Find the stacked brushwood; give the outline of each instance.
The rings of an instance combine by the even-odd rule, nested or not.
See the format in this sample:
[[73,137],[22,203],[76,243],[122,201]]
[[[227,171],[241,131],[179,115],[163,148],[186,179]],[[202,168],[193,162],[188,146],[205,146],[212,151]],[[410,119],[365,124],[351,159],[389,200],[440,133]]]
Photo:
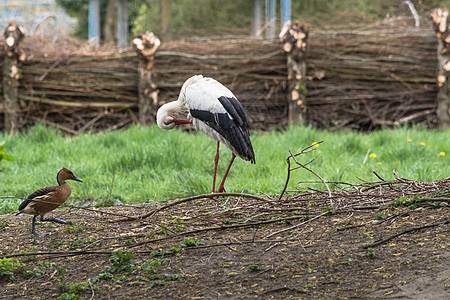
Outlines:
[[398,24],[382,24],[376,28],[370,28],[347,31],[334,31],[312,32],[307,56],[308,90],[306,101],[306,120],[315,126],[329,128],[344,127],[349,128],[364,129],[408,123],[422,124],[428,127],[436,127],[436,103],[437,87],[436,82],[437,54],[437,44],[431,26],[416,28],[398,26]]
[[19,91],[19,97],[22,115],[20,122],[23,127],[39,121],[56,126],[69,133],[78,134],[93,127],[98,130],[119,128],[131,123],[137,109],[137,73],[136,69],[137,61],[136,54],[132,51],[119,52],[114,48],[104,47],[100,49],[94,50],[82,44],[77,44],[62,42],[50,46],[45,41],[29,37],[24,45],[28,58],[22,67],[22,76]]
[[[307,52],[307,67],[306,98],[304,102],[306,123],[323,128],[339,128],[370,129],[411,122],[429,127],[436,127],[436,94],[437,43],[432,27],[427,25],[418,29],[407,26],[377,24],[361,29],[337,29],[333,31],[310,31]],[[138,69],[140,56],[131,48],[120,51],[113,47],[104,46],[94,49],[83,43],[69,39],[52,42],[33,37],[26,37],[23,44],[27,58],[20,68],[21,75],[18,94],[20,103],[19,129],[39,121],[56,126],[71,134],[77,134],[91,129],[98,130],[122,128],[139,122],[139,78]],[[184,81],[189,77],[196,74],[214,77],[232,90],[246,109],[252,129],[263,130],[273,127],[288,125],[288,86],[286,57],[279,42],[246,37],[212,37],[208,38],[163,42],[155,55],[152,71],[152,79],[158,91],[157,107],[167,102],[175,100]],[[3,130],[3,111],[0,104],[0,130]]]
[[[24,48],[28,56],[27,61],[23,64],[19,92],[21,110],[19,126],[24,127],[39,121],[58,127],[68,133],[77,134],[90,129],[100,130],[122,128],[134,123],[138,123],[138,62],[139,58],[134,50],[130,49],[121,52],[107,47],[92,49],[82,44],[76,45],[66,43],[49,46],[43,40],[27,38]],[[197,74],[214,77],[233,90],[248,112],[250,122],[253,129],[264,129],[274,126],[287,124],[287,115],[285,86],[286,70],[285,59],[277,43],[247,38],[224,38],[166,42],[162,44],[155,56],[152,72],[153,80],[158,90],[158,105],[175,100],[184,81],[191,76]]]
[[246,38],[221,38],[211,39],[199,39],[162,44],[161,50],[156,53],[154,71],[156,84],[160,90],[159,97],[161,104],[175,100],[184,81],[193,74],[201,74],[215,78],[230,88],[246,109],[251,127],[255,129],[266,129],[270,127],[287,124],[286,81],[287,70],[284,56],[278,44],[258,39]]

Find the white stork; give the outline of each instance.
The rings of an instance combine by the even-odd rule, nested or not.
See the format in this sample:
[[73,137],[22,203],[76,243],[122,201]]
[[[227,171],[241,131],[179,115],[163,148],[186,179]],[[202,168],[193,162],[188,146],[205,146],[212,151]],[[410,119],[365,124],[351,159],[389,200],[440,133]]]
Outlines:
[[212,78],[195,75],[186,80],[181,89],[178,100],[162,105],[157,113],[157,123],[160,128],[169,130],[178,125],[189,124],[193,124],[197,130],[201,131],[217,142],[217,150],[214,162],[215,162],[212,192],[214,193],[215,188],[217,168],[219,160],[219,153],[220,143],[226,145],[232,152],[232,156],[230,162],[223,178],[218,188],[218,192],[225,192],[224,185],[225,181],[235,157],[239,156],[245,161],[250,161],[255,164],[255,157],[252,145],[249,136],[249,130],[248,121],[244,109],[240,103],[230,90],[220,83]]

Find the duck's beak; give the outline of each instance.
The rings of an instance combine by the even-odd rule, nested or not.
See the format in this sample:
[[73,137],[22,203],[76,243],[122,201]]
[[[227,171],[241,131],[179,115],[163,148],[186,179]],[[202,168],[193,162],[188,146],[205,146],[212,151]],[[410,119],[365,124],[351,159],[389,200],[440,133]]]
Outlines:
[[79,181],[77,182],[81,182],[83,181],[75,176],[73,176],[72,180]]

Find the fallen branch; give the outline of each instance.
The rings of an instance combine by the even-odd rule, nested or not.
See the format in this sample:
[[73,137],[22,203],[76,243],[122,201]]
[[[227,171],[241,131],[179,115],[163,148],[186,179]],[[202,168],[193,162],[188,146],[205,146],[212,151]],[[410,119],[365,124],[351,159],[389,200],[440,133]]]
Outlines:
[[[301,167],[307,170],[312,173],[321,180],[321,181],[325,186],[328,192],[328,194],[329,198],[333,197],[332,196],[331,192],[327,184],[323,179],[322,177],[312,170],[306,167],[306,165],[310,164],[313,160],[312,160],[305,164],[303,164],[297,161],[296,157],[300,155],[308,153],[315,150],[315,145],[317,145],[323,142],[324,141],[320,141],[302,150],[301,152],[294,154],[289,150],[290,155],[286,160],[288,166],[287,171],[288,169],[287,179],[286,179],[284,187],[279,197],[280,201],[285,192],[286,192],[287,186],[290,180],[290,175],[291,171],[295,170]],[[292,168],[291,167],[290,159],[291,159],[292,157],[293,161],[300,167]],[[330,201],[332,207],[333,205],[332,200],[330,198]]]
[[259,196],[249,194],[241,193],[213,193],[209,194],[206,194],[194,196],[189,197],[176,200],[169,203],[160,207],[156,208],[150,212],[140,216],[133,217],[127,216],[126,219],[122,219],[111,221],[114,222],[120,222],[132,220],[144,219],[152,216],[158,212],[179,204],[180,204],[203,198],[212,199],[219,197],[239,197],[250,198],[265,202],[272,205],[275,205],[273,201],[267,199]]
[[411,228],[396,234],[389,237],[370,244],[364,245],[363,248],[372,248],[378,246],[404,234],[424,229],[438,226],[448,224],[450,223],[450,220],[446,220],[446,221],[435,223],[417,227]]

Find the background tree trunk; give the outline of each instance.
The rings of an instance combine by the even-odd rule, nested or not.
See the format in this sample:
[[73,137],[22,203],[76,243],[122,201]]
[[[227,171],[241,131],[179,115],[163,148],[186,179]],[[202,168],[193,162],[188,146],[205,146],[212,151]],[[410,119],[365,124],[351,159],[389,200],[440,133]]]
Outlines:
[[170,27],[171,19],[171,0],[160,0],[160,4],[161,26],[161,36],[163,40],[170,40],[172,39],[171,26]]
[[108,3],[106,11],[104,27],[104,42],[107,43],[111,44],[115,44],[117,39],[117,34],[118,12],[118,0],[109,0]]

